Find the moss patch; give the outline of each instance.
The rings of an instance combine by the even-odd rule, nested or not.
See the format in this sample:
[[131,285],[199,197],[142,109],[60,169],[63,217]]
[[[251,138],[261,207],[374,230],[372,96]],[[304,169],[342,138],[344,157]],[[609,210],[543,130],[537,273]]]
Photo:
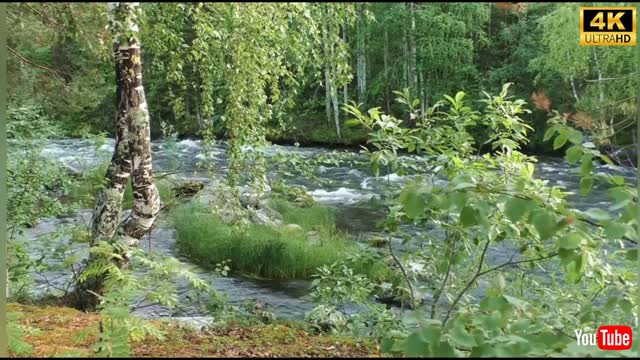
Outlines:
[[[312,335],[294,323],[281,323],[266,325],[243,326],[237,323],[230,323],[223,327],[203,332],[196,332],[159,321],[151,322],[166,334],[166,340],[158,340],[150,338],[131,343],[133,356],[138,357],[379,357],[378,345],[368,340],[361,340],[333,335]],[[24,340],[35,347],[31,356],[46,357],[65,355],[93,355],[91,346],[95,341],[100,317],[94,313],[84,313],[73,309],[61,307],[44,307],[10,304],[8,309],[13,312],[17,311],[23,314],[20,323],[28,329]],[[85,338],[77,339],[79,334],[85,334]]]

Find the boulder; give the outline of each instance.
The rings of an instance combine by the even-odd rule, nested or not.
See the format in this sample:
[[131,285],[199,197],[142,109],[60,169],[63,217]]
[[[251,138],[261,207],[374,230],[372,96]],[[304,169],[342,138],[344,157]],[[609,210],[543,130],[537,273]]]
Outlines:
[[185,181],[180,183],[173,188],[174,191],[178,197],[191,197],[195,195],[205,187],[205,185],[203,182],[195,181]]
[[315,231],[310,231],[308,232],[307,233],[307,240],[310,245],[319,245],[321,242],[321,240],[319,232]]
[[300,225],[296,224],[287,224],[282,227],[283,232],[292,233],[302,232],[303,230],[303,229]]
[[266,225],[276,228],[282,226],[282,218],[280,214],[276,211],[270,208],[263,208],[255,210],[251,213],[250,219],[251,223],[257,224]]
[[325,305],[318,305],[307,314],[305,321],[314,329],[319,332],[336,332],[346,328],[347,320],[343,313],[332,307]]
[[368,239],[369,246],[370,245],[377,248],[382,248],[387,246],[389,242],[385,237],[379,236],[374,236]]
[[180,328],[183,328],[195,331],[205,331],[210,329],[214,327],[214,318],[202,316],[203,317],[171,317],[165,318],[162,320],[174,324]]
[[216,179],[207,184],[195,197],[195,201],[204,205],[211,209],[220,216],[225,223],[232,222],[244,208],[248,214],[248,221],[255,224],[262,224],[277,227],[282,225],[282,216],[275,210],[268,206],[269,187],[264,194],[260,194],[248,187],[244,186],[240,188],[240,205],[242,209],[238,208],[237,203],[232,194],[221,181]]

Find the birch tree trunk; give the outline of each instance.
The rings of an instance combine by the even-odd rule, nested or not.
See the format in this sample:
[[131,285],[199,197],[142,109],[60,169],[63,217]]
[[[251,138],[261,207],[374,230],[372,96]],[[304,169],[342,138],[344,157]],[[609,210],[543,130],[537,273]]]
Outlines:
[[570,82],[572,89],[574,97],[576,101],[576,103],[579,102],[579,98],[577,93],[575,84],[573,75],[570,78]]
[[[158,191],[154,183],[151,161],[150,130],[149,115],[142,82],[140,42],[138,38],[139,30],[136,22],[139,3],[109,3],[108,8],[111,15],[110,24],[113,40],[117,93],[116,143],[111,163],[105,176],[107,184],[98,197],[92,221],[92,232],[91,247],[102,241],[122,242],[130,246],[137,246],[139,241],[150,229],[160,209],[160,200]],[[121,227],[120,220],[123,194],[131,175],[133,188],[134,205],[130,215]],[[101,295],[103,280],[100,276],[89,280],[84,286],[84,290],[88,289]],[[78,299],[81,307],[95,307],[95,298],[91,295],[91,299]],[[127,254],[121,254],[124,258],[116,263],[120,267],[126,267],[128,263]]]
[[[348,47],[347,36],[347,26],[346,22],[342,24],[342,40],[346,47],[347,45]],[[345,105],[348,101],[348,85],[345,81],[345,83],[343,86],[343,102]]]
[[[328,39],[328,34],[327,23],[322,24],[322,44],[324,59],[324,67],[325,89],[325,108],[327,125],[331,124],[331,91],[330,66],[329,54],[327,49],[329,40]],[[326,18],[327,15],[327,4],[323,4],[323,13]]]
[[336,85],[337,81],[336,76],[337,78],[337,70],[333,66],[333,78],[331,84],[331,97],[333,105],[334,114],[334,118],[337,136],[338,139],[340,139],[340,131],[339,114],[339,110],[338,91]]
[[116,138],[113,156],[105,176],[106,184],[98,196],[92,222],[92,245],[99,240],[107,240],[113,238],[118,228],[123,195],[131,174],[132,169],[129,151],[128,130],[128,116],[123,94],[124,89],[123,84],[123,69],[122,62],[118,59],[122,58],[119,40],[116,35],[119,27],[115,25],[118,20],[117,9],[119,3],[108,3],[108,8],[110,12],[110,29],[113,35],[113,53],[115,61],[116,89],[116,104],[117,108],[116,123]]
[[417,59],[416,42],[415,38],[416,34],[415,9],[415,5],[413,2],[409,2],[406,4],[408,12],[410,24],[410,28],[408,34],[409,61],[408,68],[408,76],[409,86],[412,91],[417,91]]
[[388,31],[386,27],[384,29],[384,36],[383,43],[384,41],[383,56],[383,65],[384,69],[383,71],[385,86],[385,94],[386,112],[389,113],[390,106],[389,101],[390,103],[389,96],[389,75],[388,71],[389,65],[388,66],[389,61],[388,38]]
[[[596,66],[595,67],[598,75],[599,103],[599,107],[601,111],[604,111],[604,102],[605,98],[604,91],[604,86],[602,82],[603,76],[596,48],[592,48],[592,53],[594,61]],[[606,118],[604,114],[605,113],[601,113],[601,121],[604,129],[605,135],[612,135],[613,131],[612,124],[610,129],[607,129]]]
[[365,101],[366,87],[366,56],[365,41],[364,16],[363,7],[362,3],[356,3],[357,13],[357,65],[358,91],[358,98],[361,103]]

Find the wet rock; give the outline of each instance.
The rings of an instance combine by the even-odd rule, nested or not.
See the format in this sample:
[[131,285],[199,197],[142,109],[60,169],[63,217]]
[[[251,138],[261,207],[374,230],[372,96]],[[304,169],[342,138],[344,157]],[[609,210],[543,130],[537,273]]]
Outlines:
[[375,297],[378,302],[389,305],[406,308],[414,310],[418,307],[428,298],[428,294],[419,291],[414,288],[413,291],[413,303],[408,289],[403,290],[389,286],[390,287],[383,287],[383,291],[375,296]]
[[228,223],[232,222],[245,213],[246,219],[249,223],[266,225],[274,227],[278,227],[282,225],[282,216],[275,210],[268,206],[269,187],[265,192],[260,194],[256,191],[245,186],[240,188],[240,204],[234,199],[232,194],[222,182],[218,180],[213,180],[200,191],[195,198],[195,201],[204,205],[211,209],[222,218],[223,222]]
[[319,245],[321,242],[321,240],[319,232],[315,231],[310,231],[308,232],[307,233],[307,240],[310,245]]
[[336,309],[326,305],[318,305],[305,317],[305,321],[314,329],[319,332],[336,332],[345,328],[347,321],[344,314]]
[[172,317],[160,318],[164,321],[174,324],[179,327],[195,331],[205,331],[210,329],[214,327],[214,317],[200,316],[198,317]]
[[186,181],[176,185],[173,189],[178,197],[191,197],[195,195],[205,187],[205,183],[198,181]]
[[276,228],[282,226],[282,218],[280,214],[276,211],[270,208],[264,208],[256,210],[252,213],[250,219],[251,223],[271,226]]
[[282,230],[288,233],[293,233],[302,232],[303,230],[303,229],[300,225],[296,224],[287,224],[282,227]]
[[375,236],[368,239],[368,243],[373,247],[380,248],[386,247],[388,245],[389,241],[385,238],[381,236]]

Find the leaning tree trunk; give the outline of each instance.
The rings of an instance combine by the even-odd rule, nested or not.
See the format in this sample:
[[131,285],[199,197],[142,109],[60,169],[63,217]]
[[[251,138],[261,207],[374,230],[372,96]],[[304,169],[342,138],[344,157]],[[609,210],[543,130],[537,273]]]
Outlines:
[[[106,175],[106,185],[99,195],[93,217],[91,247],[102,241],[119,242],[131,246],[136,246],[140,238],[149,231],[160,208],[159,192],[153,182],[150,145],[150,126],[149,115],[142,81],[140,44],[138,38],[139,31],[136,21],[136,15],[139,3],[108,3],[111,15],[110,24],[113,37],[117,93],[116,143],[112,160]],[[123,193],[132,174],[134,206],[129,216],[121,227],[120,221]],[[103,292],[103,278],[98,276],[88,280],[79,290],[90,290],[98,294]],[[97,300],[94,296],[85,299],[86,294],[80,292],[79,306],[85,308],[94,308]],[[128,265],[127,254],[120,254],[124,257],[116,265],[122,268]],[[97,261],[94,256],[89,261]]]

